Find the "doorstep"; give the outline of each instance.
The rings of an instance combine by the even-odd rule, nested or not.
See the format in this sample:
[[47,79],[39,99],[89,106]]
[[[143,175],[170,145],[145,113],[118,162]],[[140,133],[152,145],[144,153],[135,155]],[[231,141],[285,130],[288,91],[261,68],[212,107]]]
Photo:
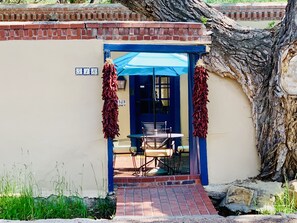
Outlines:
[[124,177],[114,177],[114,184],[116,188],[123,187],[148,187],[166,185],[186,185],[197,184],[201,184],[199,175],[168,175],[166,176],[144,176]]

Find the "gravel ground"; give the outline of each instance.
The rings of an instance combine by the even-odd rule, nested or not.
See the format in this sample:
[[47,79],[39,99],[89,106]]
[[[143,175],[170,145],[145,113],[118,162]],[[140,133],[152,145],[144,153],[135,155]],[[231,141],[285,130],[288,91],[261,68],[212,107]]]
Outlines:
[[192,216],[172,217],[117,217],[112,220],[102,220],[80,219],[53,219],[47,220],[25,221],[18,221],[4,220],[0,220],[0,223],[61,223],[134,223],[138,222],[151,223],[155,222],[178,223],[222,223],[297,223],[297,212],[296,214],[286,215],[253,215],[231,216],[225,218],[221,216],[217,215]]

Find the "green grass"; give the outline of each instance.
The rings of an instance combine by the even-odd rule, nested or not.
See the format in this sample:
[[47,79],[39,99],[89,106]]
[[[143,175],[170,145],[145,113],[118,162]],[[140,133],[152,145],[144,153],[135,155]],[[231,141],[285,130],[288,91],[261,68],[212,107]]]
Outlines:
[[289,188],[288,182],[285,182],[285,186],[284,191],[282,194],[275,196],[274,208],[263,208],[259,210],[258,210],[260,214],[268,215],[272,215],[280,213],[289,214],[297,213],[297,203],[295,203],[296,199],[295,200],[294,194]]
[[293,193],[289,190],[289,186],[287,181],[285,184],[285,189],[283,194],[279,196],[276,197],[275,206],[275,212],[278,213],[286,213],[284,214],[296,213],[297,211],[295,201],[294,193]]
[[[79,196],[77,192],[71,192],[69,189],[71,188],[69,182],[68,184],[64,177],[59,175],[53,185],[56,195],[52,195],[47,198],[40,197],[35,195],[38,188],[34,182],[33,177],[29,174],[21,175],[25,173],[23,172],[11,177],[7,174],[0,178],[0,219],[19,220],[49,219],[54,218],[68,219],[77,218],[91,218],[98,219],[102,218],[111,219],[115,213],[115,203],[109,198],[96,198],[94,204],[90,206],[85,203],[84,199]],[[64,193],[71,194],[65,197]]]
[[30,194],[23,193],[18,196],[2,195],[0,199],[0,219],[19,220],[51,219],[56,218],[64,219],[83,218],[89,218],[98,219],[102,218],[109,219],[113,218],[115,211],[115,204],[111,200],[107,198],[103,199],[99,199],[93,207],[89,209],[82,198],[78,197],[57,196],[53,196],[48,198],[35,198]]
[[68,219],[75,218],[86,218],[88,215],[87,207],[84,203],[82,198],[75,199],[64,196],[58,196],[54,198],[50,199],[40,198],[35,198],[30,194],[22,193],[18,196],[5,195],[0,198],[0,219],[23,220],[45,219],[56,218]]

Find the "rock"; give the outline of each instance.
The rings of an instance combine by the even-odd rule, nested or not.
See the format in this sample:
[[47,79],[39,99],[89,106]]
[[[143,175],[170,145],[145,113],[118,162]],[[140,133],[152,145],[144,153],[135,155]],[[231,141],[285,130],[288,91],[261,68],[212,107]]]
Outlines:
[[260,190],[259,189],[256,199],[255,206],[253,209],[258,211],[261,213],[274,213],[275,211],[274,205],[275,201],[275,195],[267,193],[266,191]]
[[204,186],[205,191],[209,194],[207,195],[213,199],[220,200],[222,200],[226,195],[227,191],[230,186],[230,184],[212,184],[214,185],[210,185]]
[[238,182],[238,181],[234,183],[234,185],[241,186],[255,190],[265,192],[266,194],[279,195],[283,192],[282,185],[282,183],[278,182],[263,181],[257,180],[253,180],[249,179],[247,180]]
[[240,204],[248,206],[250,206],[254,193],[254,191],[243,187],[233,186],[229,187],[229,188],[227,192],[226,199],[226,204],[234,204],[232,203]]
[[[250,179],[245,180],[236,181],[229,184],[219,185],[210,185],[204,187],[206,191],[211,199],[221,199],[218,206],[216,207],[225,212],[228,210],[232,213],[256,213],[259,211],[265,213],[274,213],[275,196],[283,193],[282,183],[276,182],[267,182],[256,180]],[[217,201],[213,204],[216,205]]]
[[220,207],[225,207],[229,209],[231,211],[235,213],[241,212],[246,213],[248,213],[252,211],[251,203],[254,197],[255,191],[244,187],[235,186],[231,185],[233,186],[230,186],[227,192],[225,199],[221,202]]
[[274,213],[274,209],[275,197],[281,195],[283,192],[282,183],[278,182],[263,181],[257,180],[246,180],[235,184],[238,185],[243,186],[254,190],[257,191],[257,195],[255,198],[254,206],[251,207],[252,210],[254,210],[264,213],[262,212],[270,213]]

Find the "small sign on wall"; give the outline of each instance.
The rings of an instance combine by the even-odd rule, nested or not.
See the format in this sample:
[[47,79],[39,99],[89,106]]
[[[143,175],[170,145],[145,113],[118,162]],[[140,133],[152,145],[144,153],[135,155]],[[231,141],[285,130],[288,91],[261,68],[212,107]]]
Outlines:
[[126,105],[126,101],[123,99],[119,99],[118,102],[118,106],[125,106]]
[[90,76],[94,76],[98,75],[98,67],[76,67],[75,70],[75,75]]

